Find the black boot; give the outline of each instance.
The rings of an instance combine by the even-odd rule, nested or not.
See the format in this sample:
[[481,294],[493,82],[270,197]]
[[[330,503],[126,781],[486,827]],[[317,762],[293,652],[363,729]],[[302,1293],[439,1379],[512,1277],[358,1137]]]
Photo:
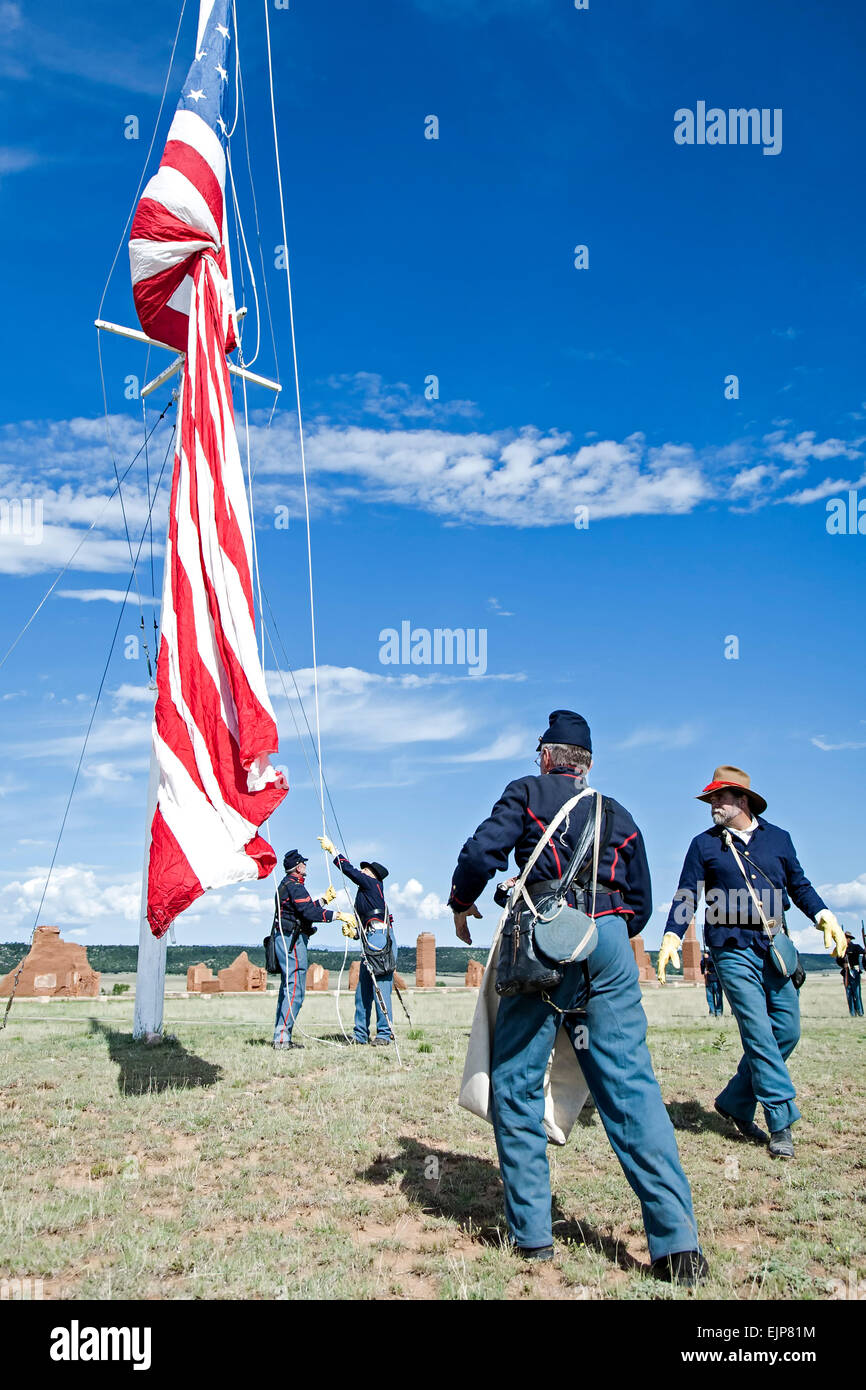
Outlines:
[[652,1272],[656,1278],[675,1284],[693,1287],[707,1278],[709,1273],[707,1261],[699,1250],[681,1251],[661,1257],[652,1263]]
[[769,1144],[769,1135],[753,1121],[745,1121],[738,1119],[721,1108],[718,1103],[715,1103],[715,1110],[720,1116],[733,1122],[742,1137],[756,1143],[764,1145]]
[[548,1246],[530,1248],[526,1248],[518,1246],[514,1247],[516,1253],[526,1260],[533,1261],[549,1261],[553,1260],[554,1254],[554,1248],[552,1244]]
[[795,1153],[790,1125],[772,1133],[769,1142],[769,1154],[775,1158],[793,1158]]

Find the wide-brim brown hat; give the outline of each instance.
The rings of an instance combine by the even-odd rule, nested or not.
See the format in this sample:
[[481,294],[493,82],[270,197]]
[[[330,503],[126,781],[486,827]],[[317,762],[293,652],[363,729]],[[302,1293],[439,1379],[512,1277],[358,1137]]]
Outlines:
[[761,815],[767,808],[767,802],[758,793],[751,789],[750,776],[740,768],[728,765],[722,765],[715,769],[712,780],[696,798],[709,803],[712,793],[727,787],[740,791],[746,795],[756,814]]

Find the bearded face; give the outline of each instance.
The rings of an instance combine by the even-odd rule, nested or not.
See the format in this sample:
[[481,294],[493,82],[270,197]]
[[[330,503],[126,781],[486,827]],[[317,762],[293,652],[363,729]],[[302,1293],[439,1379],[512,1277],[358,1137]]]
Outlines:
[[742,813],[749,815],[750,811],[748,800],[743,796],[738,795],[727,788],[713,793],[710,804],[712,819],[715,825],[723,828],[728,826]]

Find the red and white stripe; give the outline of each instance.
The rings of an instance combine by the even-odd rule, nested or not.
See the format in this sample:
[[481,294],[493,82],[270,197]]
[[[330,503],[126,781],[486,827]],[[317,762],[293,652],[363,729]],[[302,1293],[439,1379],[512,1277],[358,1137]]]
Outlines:
[[[221,142],[213,129],[192,110],[178,109],[173,119],[160,167],[146,186],[133,220],[129,249],[134,301],[142,328],[152,337],[182,352],[186,349],[195,265],[204,251],[212,252],[226,284],[229,304],[233,314],[230,268],[227,253],[225,197],[226,158]],[[228,352],[236,345],[233,318],[229,317],[225,347]]]
[[275,867],[276,855],[257,830],[283,800],[288,787],[268,759],[278,746],[277,730],[256,643],[251,573],[251,526],[236,434],[225,345],[230,323],[229,295],[218,253],[212,246],[200,248],[191,270],[186,359],[182,382],[179,441],[175,457],[162,606],[162,632],[158,663],[153,744],[161,773],[149,859],[148,919],[155,936],[161,936],[174,918],[207,889],[265,876]]

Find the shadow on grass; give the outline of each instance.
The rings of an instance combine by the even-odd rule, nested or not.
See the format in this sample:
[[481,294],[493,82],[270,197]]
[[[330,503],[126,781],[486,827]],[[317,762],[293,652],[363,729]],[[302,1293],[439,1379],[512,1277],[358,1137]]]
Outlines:
[[[448,1150],[436,1150],[408,1136],[400,1136],[401,1152],[395,1157],[380,1157],[356,1175],[369,1182],[385,1185],[396,1172],[401,1175],[401,1190],[410,1202],[427,1214],[452,1219],[472,1240],[497,1247],[507,1246],[509,1239],[503,1212],[503,1191],[498,1165],[489,1160]],[[578,1243],[601,1254],[624,1270],[647,1271],[647,1267],[634,1259],[620,1243],[599,1231],[588,1222],[566,1217],[555,1196],[552,1208],[553,1229],[557,1241]]]
[[714,1132],[728,1138],[736,1137],[736,1132],[732,1123],[717,1114],[714,1109],[708,1109],[695,1099],[684,1101],[672,1101],[665,1104],[672,1123],[676,1130],[698,1133]]
[[107,1027],[96,1019],[90,1019],[91,1032],[106,1039],[110,1058],[118,1065],[118,1090],[123,1095],[140,1095],[171,1090],[181,1090],[214,1085],[221,1077],[223,1068],[187,1051],[175,1038],[152,1047],[133,1039],[132,1035]]

